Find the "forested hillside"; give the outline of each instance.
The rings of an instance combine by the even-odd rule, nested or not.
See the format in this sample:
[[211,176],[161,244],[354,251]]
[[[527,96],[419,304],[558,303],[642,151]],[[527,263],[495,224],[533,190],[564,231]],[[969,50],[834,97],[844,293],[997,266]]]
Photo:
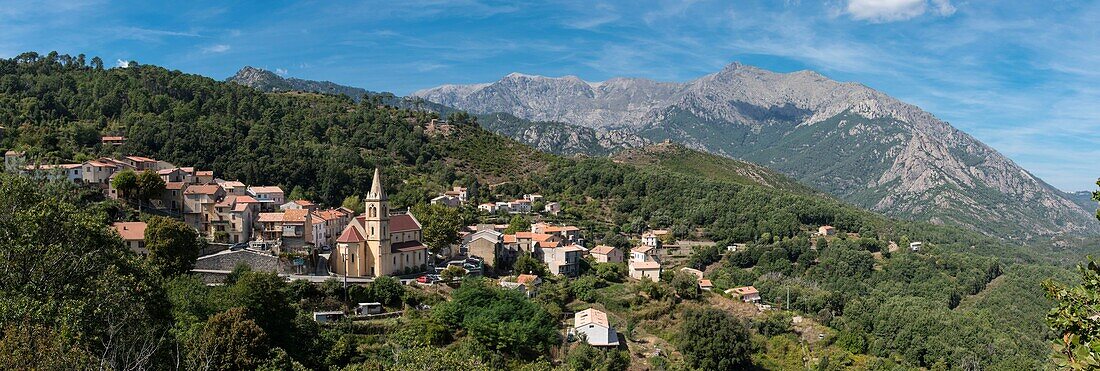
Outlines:
[[[260,92],[250,88],[153,66],[105,69],[72,56],[26,54],[0,62],[0,149],[23,149],[34,162],[66,162],[119,153],[149,156],[179,164],[215,170],[219,177],[255,184],[278,184],[334,206],[348,196],[365,194],[372,168],[384,167],[387,190],[395,207],[414,206],[453,184],[473,187],[479,200],[537,192],[564,203],[562,220],[583,227],[590,240],[630,247],[626,236],[650,228],[669,228],[677,238],[712,239],[717,247],[693,252],[688,264],[706,271],[718,289],[754,283],[768,299],[792,292],[787,308],[827,327],[829,336],[813,350],[835,364],[910,367],[990,365],[1036,368],[1046,353],[1043,313],[1050,303],[1042,299],[1037,279],[1063,270],[1049,264],[1061,258],[1076,260],[1075,252],[1037,251],[952,227],[893,220],[793,185],[762,185],[751,177],[709,177],[730,169],[720,161],[680,171],[644,163],[617,163],[607,158],[565,158],[545,153],[482,129],[474,118],[459,112],[449,116],[456,129],[449,134],[424,132],[432,113],[330,95]],[[744,342],[743,362],[782,369],[800,343],[781,317],[777,331],[766,330],[766,318],[739,318],[718,310],[720,295],[679,290],[675,278],[629,283],[613,269],[593,268],[577,280],[553,279],[535,301],[474,279],[448,295],[382,281],[344,293],[337,283],[317,287],[258,273],[240,273],[224,286],[208,288],[189,276],[155,273],[106,231],[106,223],[119,218],[108,206],[69,187],[37,187],[24,178],[7,175],[0,178],[0,207],[20,212],[0,214],[0,252],[17,258],[0,263],[0,319],[4,336],[0,348],[21,354],[64,353],[59,362],[110,362],[113,369],[145,361],[166,369],[173,364],[200,365],[226,346],[240,347],[238,368],[287,367],[374,369],[485,368],[586,369],[598,364],[623,365],[618,352],[555,354],[554,316],[589,305],[603,305],[626,334],[643,334],[674,345],[662,367],[706,367],[706,355],[693,352],[697,330],[713,320],[742,339],[698,339],[699,343]],[[432,312],[417,311],[381,326],[319,327],[304,316],[309,311],[350,305],[357,300],[377,300],[395,308],[432,304]],[[843,237],[810,241],[806,233],[824,223],[838,227]],[[889,250],[890,241],[906,246],[908,241],[925,241],[927,248],[919,253]],[[126,135],[126,145],[105,149],[97,139],[105,134]],[[39,257],[75,255],[73,259],[46,268]],[[721,248],[730,243],[747,243],[746,249],[722,257]],[[1022,297],[1030,298],[1027,306],[1002,305]],[[122,332],[128,336],[116,345],[108,340]],[[703,158],[684,151],[685,162]]]

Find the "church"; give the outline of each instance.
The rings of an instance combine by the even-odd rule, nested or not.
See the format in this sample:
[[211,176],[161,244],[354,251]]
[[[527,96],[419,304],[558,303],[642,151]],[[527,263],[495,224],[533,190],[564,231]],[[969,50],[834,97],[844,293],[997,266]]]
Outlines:
[[380,170],[376,168],[373,177],[371,189],[365,198],[364,214],[356,217],[342,232],[336,241],[336,248],[332,251],[329,261],[331,271],[337,274],[358,277],[375,277],[387,275],[399,275],[424,271],[428,256],[428,248],[421,243],[421,223],[410,213],[390,215],[387,196],[381,184]]

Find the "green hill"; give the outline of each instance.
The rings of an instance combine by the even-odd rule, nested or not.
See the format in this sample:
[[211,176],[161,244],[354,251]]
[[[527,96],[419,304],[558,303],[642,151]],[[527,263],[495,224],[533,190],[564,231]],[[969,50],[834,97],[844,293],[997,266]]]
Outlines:
[[645,168],[666,170],[670,172],[716,180],[744,184],[756,184],[798,193],[811,194],[816,191],[783,175],[761,166],[738,160],[689,149],[679,144],[666,142],[639,148],[621,151],[611,156],[613,161]]

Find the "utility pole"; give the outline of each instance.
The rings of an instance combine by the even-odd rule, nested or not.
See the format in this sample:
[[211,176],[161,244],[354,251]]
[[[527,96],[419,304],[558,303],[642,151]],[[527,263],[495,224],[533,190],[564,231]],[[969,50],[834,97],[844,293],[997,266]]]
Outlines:
[[790,293],[789,286],[787,286],[786,289],[786,298],[785,305],[787,310],[790,310],[791,305],[790,304]]

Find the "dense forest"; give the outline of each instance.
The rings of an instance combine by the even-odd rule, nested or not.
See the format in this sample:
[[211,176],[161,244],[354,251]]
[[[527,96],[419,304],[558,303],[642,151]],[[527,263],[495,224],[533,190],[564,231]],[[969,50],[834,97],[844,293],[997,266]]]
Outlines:
[[[1043,316],[1052,303],[1044,298],[1038,282],[1047,277],[1067,278],[1060,264],[1078,259],[1080,251],[1042,251],[951,227],[889,219],[801,187],[770,187],[735,176],[714,176],[596,158],[565,158],[547,154],[481,129],[473,116],[453,112],[451,134],[428,133],[423,126],[436,114],[390,106],[377,99],[298,93],[265,94],[247,87],[147,65],[105,69],[96,57],[89,65],[83,56],[25,54],[0,62],[0,149],[24,150],[31,161],[45,163],[81,161],[103,155],[136,154],[215,171],[219,177],[255,184],[275,184],[331,206],[366,192],[372,167],[384,167],[386,187],[396,207],[415,207],[451,185],[472,187],[478,202],[536,192],[563,203],[562,221],[582,226],[593,241],[629,248],[630,236],[650,228],[668,228],[676,237],[716,240],[716,247],[696,250],[686,259],[715,282],[715,294],[694,291],[673,273],[658,281],[627,282],[623,267],[591,266],[579,280],[551,280],[533,301],[474,278],[442,290],[405,287],[384,279],[345,292],[335,281],[318,286],[242,269],[222,286],[208,287],[185,273],[155,269],[156,263],[130,254],[107,229],[107,223],[131,216],[117,205],[64,184],[41,186],[13,174],[0,177],[0,207],[17,212],[0,214],[0,251],[6,258],[0,266],[0,357],[48,369],[61,365],[115,368],[143,365],[157,368],[308,369],[502,369],[624,369],[632,357],[627,350],[602,351],[582,346],[563,347],[556,325],[559,315],[596,304],[607,310],[627,337],[650,335],[677,350],[648,360],[648,368],[665,369],[756,366],[766,368],[802,367],[798,338],[789,327],[790,317],[739,318],[714,308],[721,289],[753,283],[767,300],[830,329],[812,351],[818,368],[905,369],[915,367],[1034,369],[1044,365],[1051,337]],[[419,308],[389,322],[320,326],[307,317],[312,310],[345,308],[362,300],[377,300],[394,309]],[[808,239],[808,231],[826,223],[839,228],[840,238]],[[889,250],[891,241],[906,247],[909,240],[927,243],[920,253]],[[122,147],[101,147],[100,135],[127,136]],[[739,252],[723,254],[726,244],[747,243]],[[700,328],[716,328],[711,338],[697,339]],[[62,355],[48,360],[32,357],[47,352]]]

